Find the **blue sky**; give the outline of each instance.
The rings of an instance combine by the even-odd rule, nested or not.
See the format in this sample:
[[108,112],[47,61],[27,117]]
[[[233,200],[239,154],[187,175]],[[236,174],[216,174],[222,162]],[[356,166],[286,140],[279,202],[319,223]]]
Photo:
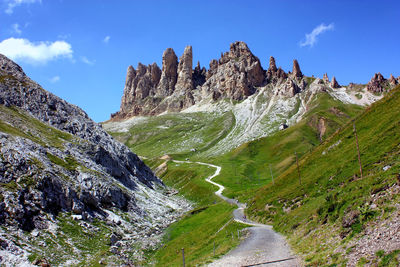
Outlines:
[[387,78],[392,72],[395,77],[400,76],[400,1],[370,1],[366,0],[352,1],[291,1],[287,0],[277,1],[188,1],[148,1],[40,0],[0,0],[0,52],[12,58],[23,67],[26,73],[46,89],[82,108],[96,121],[106,121],[112,112],[118,111],[125,81],[126,70],[129,65],[136,67],[138,62],[149,64],[155,62],[161,67],[162,52],[171,46],[179,57],[187,44],[193,46],[194,65],[199,60],[202,66],[208,67],[210,60],[220,58],[220,53],[229,50],[230,43],[238,40],[246,42],[254,54],[260,58],[263,68],[268,69],[269,56],[274,56],[278,65],[286,71],[291,70],[293,59],[297,58],[305,75],[321,77],[326,71],[331,78],[334,74],[340,84],[367,83],[375,72],[380,72]]

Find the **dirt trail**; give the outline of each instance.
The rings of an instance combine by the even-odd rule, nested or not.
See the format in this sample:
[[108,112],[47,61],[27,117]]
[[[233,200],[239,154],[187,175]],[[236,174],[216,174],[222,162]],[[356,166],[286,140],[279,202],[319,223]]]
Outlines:
[[207,178],[206,181],[219,187],[219,190],[214,193],[224,200],[232,204],[235,204],[239,207],[233,212],[234,220],[251,226],[249,229],[250,235],[237,247],[221,258],[206,266],[215,267],[219,266],[223,267],[256,266],[301,266],[300,261],[291,251],[284,237],[274,231],[270,225],[259,224],[249,220],[244,215],[244,209],[246,208],[246,204],[241,203],[236,200],[228,198],[222,195],[224,188],[225,187],[211,180],[220,173],[222,167],[211,164],[201,162],[179,161],[173,161],[179,163],[194,163],[209,166],[217,169],[215,173]]

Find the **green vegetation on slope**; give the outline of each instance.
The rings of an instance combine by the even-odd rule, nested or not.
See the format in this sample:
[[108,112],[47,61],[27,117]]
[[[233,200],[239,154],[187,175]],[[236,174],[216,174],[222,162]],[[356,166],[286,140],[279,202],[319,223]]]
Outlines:
[[[311,264],[318,265],[330,263],[345,264],[344,256],[336,251],[339,246],[346,248],[346,244],[360,233],[370,221],[393,210],[393,205],[400,200],[398,195],[390,195],[375,203],[373,197],[377,193],[386,190],[396,184],[400,171],[400,133],[399,129],[400,99],[400,88],[398,87],[382,100],[374,104],[355,120],[359,141],[364,177],[360,177],[356,146],[352,121],[311,152],[306,154],[299,162],[300,166],[301,181],[295,164],[291,165],[286,171],[275,180],[275,184],[270,184],[258,190],[255,197],[249,202],[248,215],[259,221],[273,223],[275,229],[289,236],[291,243],[297,251],[301,252]],[[350,214],[355,214],[349,226],[344,223]],[[373,201],[376,206],[370,206]]]
[[213,146],[217,142],[229,133],[230,129],[234,124],[234,116],[230,111],[223,114],[198,112],[199,113],[177,113],[147,118],[144,122],[140,122],[127,132],[119,133],[110,132],[116,139],[124,143],[136,153],[142,156],[153,158],[167,154],[192,154],[194,149],[198,152],[206,150]]
[[277,132],[273,135],[243,144],[236,149],[220,157],[210,160],[222,166],[221,175],[214,179],[226,187],[224,194],[229,197],[236,197],[245,202],[254,195],[254,193],[258,188],[271,182],[271,172],[275,178],[296,162],[295,151],[299,157],[310,151],[328,136],[332,134],[362,110],[360,106],[344,104],[339,101],[333,99],[326,93],[319,93],[312,102],[302,121],[282,131]]
[[24,111],[16,107],[5,107],[4,105],[0,105],[0,131],[11,135],[18,136],[29,139],[34,142],[41,145],[46,147],[50,147],[63,148],[64,142],[69,141],[69,142],[73,141],[75,137],[70,134],[66,132],[61,131],[42,122],[29,115]]
[[[213,174],[216,169],[193,163],[175,163],[170,161],[160,172],[159,175],[167,185],[180,190],[180,194],[191,200],[196,202],[196,208],[189,213],[182,219],[169,227],[165,234],[162,247],[155,252],[149,252],[148,257],[153,260],[156,266],[182,266],[182,259],[181,248],[185,249],[186,266],[193,266],[210,261],[226,253],[233,247],[239,244],[240,240],[238,239],[237,232],[244,228],[244,225],[237,223],[232,220],[232,211],[236,208],[213,195],[217,188],[205,181],[205,178]],[[159,160],[149,160],[145,162],[154,169],[163,162]],[[215,245],[215,258],[214,255],[214,243]]]

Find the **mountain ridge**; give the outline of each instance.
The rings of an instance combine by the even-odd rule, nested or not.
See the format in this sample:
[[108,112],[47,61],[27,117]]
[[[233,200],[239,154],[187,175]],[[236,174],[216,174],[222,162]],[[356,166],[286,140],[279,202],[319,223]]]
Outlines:
[[[131,65],[128,68],[124,90],[122,98],[120,111],[111,114],[111,120],[123,120],[134,116],[157,115],[166,112],[179,112],[208,99],[215,101],[226,99],[234,101],[242,101],[258,92],[260,88],[269,85],[273,87],[280,87],[281,94],[291,98],[301,92],[313,82],[314,76],[308,77],[302,73],[298,61],[294,58],[292,71],[287,73],[281,68],[276,67],[275,58],[271,56],[269,60],[269,68],[264,71],[258,58],[252,54],[246,43],[238,41],[231,44],[228,52],[222,53],[219,60],[214,59],[210,61],[208,70],[201,68],[199,62],[193,70],[192,67],[193,55],[191,46],[187,46],[178,62],[176,54],[172,48],[168,48],[163,52],[162,70],[154,63],[147,66],[139,63],[136,71]],[[366,89],[371,92],[381,94],[400,83],[400,77],[395,78],[391,75],[387,80],[378,72],[367,84]],[[323,78],[318,81],[334,89],[341,88],[334,75],[330,82],[326,73]]]
[[[190,208],[190,203],[181,198],[169,196],[168,190],[160,179],[128,148],[115,140],[98,124],[91,120],[83,110],[50,93],[26,76],[21,67],[1,54],[0,57],[0,224],[5,227],[0,228],[0,240],[2,249],[0,262],[30,265],[29,261],[46,259],[51,264],[63,264],[68,261],[78,263],[88,263],[93,261],[116,262],[128,264],[141,258],[141,251],[137,244],[149,248],[155,246],[160,240],[161,230],[174,221]],[[130,257],[125,257],[123,253],[130,253]],[[85,234],[91,237],[86,241]],[[101,250],[104,256],[98,256]],[[65,238],[72,240],[66,243]],[[75,235],[79,231],[83,235]]]

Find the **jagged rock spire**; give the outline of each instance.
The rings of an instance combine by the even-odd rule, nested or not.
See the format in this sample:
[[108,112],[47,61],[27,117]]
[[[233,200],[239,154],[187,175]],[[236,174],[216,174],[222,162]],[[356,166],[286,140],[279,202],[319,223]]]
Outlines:
[[294,76],[295,77],[299,77],[299,78],[303,77],[303,75],[300,68],[298,61],[295,58],[293,61],[293,68],[292,72]]
[[392,74],[390,74],[390,76],[389,80],[390,84],[394,86],[395,85],[399,82],[396,80]]
[[327,85],[329,82],[329,78],[326,72],[324,75],[323,73],[323,80]]
[[340,86],[337,81],[334,75],[332,78],[332,80],[330,84],[331,87],[334,88],[339,88]]
[[160,96],[167,96],[172,94],[175,88],[175,83],[176,85],[177,79],[178,59],[173,49],[172,48],[168,48],[164,51],[162,59],[162,72],[160,81],[158,86],[157,95]]
[[192,67],[193,63],[192,46],[187,46],[184,51],[183,55],[180,58],[178,68],[178,76],[176,85],[176,89],[179,90],[192,90],[193,88],[192,72],[193,73]]
[[270,71],[274,73],[278,70],[277,69],[274,57],[272,56],[271,55],[269,62],[269,66],[268,71]]

